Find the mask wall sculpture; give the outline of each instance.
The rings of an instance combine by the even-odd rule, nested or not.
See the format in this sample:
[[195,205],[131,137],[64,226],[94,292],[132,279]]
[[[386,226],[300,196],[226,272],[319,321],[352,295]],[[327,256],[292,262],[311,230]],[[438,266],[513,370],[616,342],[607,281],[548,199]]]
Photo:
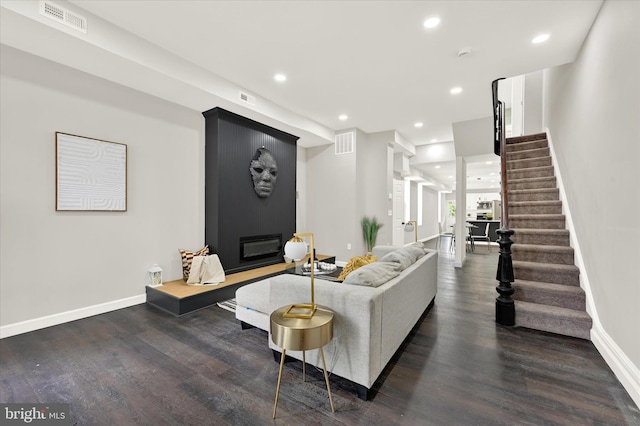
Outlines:
[[257,150],[250,163],[250,172],[253,182],[254,190],[259,197],[266,198],[270,196],[274,189],[277,177],[278,171],[277,165],[275,159],[269,150],[263,147]]

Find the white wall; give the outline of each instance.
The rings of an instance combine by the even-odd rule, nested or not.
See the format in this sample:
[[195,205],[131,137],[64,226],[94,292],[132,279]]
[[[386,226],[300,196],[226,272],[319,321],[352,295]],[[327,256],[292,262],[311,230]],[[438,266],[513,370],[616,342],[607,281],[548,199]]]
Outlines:
[[393,149],[388,145],[395,141],[395,132],[391,131],[368,134],[360,131],[358,135],[357,154],[357,169],[358,178],[357,191],[359,199],[359,219],[363,216],[375,216],[384,226],[379,230],[376,242],[377,245],[390,245],[393,237],[393,217],[389,215],[389,211],[393,211],[393,200],[388,195],[393,192],[393,172],[394,156]]
[[636,401],[640,404],[640,277],[637,266],[640,255],[640,220],[640,169],[638,165],[640,154],[640,2],[606,1],[575,63],[549,70],[545,73],[544,94],[544,120],[553,145],[575,231],[575,238],[583,259],[583,266],[593,297],[596,319],[591,338]]
[[438,218],[438,199],[439,195],[438,192],[424,185],[422,188],[423,197],[422,195],[422,225],[418,229],[418,238],[421,239],[433,238],[439,235]]
[[491,116],[482,118],[453,123],[452,127],[454,136],[455,154],[459,157],[469,157],[478,155],[493,154],[493,118]]
[[455,243],[455,253],[454,266],[460,268],[463,266],[466,259],[466,236],[468,233],[466,226],[466,183],[467,167],[465,159],[459,155],[456,160],[456,190],[455,194],[456,200],[456,219],[454,233],[457,237]]
[[[312,232],[314,235],[317,253],[335,255],[337,261],[347,261],[355,255],[362,255],[365,251],[360,222],[357,212],[356,189],[356,153],[335,155],[334,144],[318,147],[308,148],[306,157],[307,179],[307,193],[301,193],[299,202],[304,203],[307,211],[307,229],[298,229],[299,232]],[[347,250],[347,244],[351,244],[352,250]]]
[[[202,246],[204,238],[204,121],[201,114],[2,45],[1,49],[0,148],[0,330],[2,337],[127,305],[144,302],[146,270],[157,262],[165,271],[165,279],[181,278],[181,264],[177,248],[197,249]],[[57,131],[128,144],[128,212],[55,212],[55,135]]]
[[525,82],[524,95],[524,135],[527,135],[539,133],[543,131],[542,122],[542,92],[543,72],[541,71],[527,74],[524,77]]

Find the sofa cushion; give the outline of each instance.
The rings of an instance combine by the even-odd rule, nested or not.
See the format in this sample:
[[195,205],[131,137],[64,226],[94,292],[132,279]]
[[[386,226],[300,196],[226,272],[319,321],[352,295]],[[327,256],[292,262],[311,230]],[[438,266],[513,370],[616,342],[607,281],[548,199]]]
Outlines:
[[249,308],[255,311],[261,312],[268,315],[271,313],[269,303],[271,288],[271,279],[268,278],[263,280],[247,285],[241,287],[237,289],[235,294],[237,305],[244,309]]
[[392,262],[375,262],[363,266],[350,273],[342,283],[347,284],[373,287],[377,287],[387,282],[400,274],[396,263]]
[[343,268],[338,278],[338,281],[344,281],[349,274],[359,268],[363,266],[377,261],[377,256],[371,255],[364,256],[357,256],[350,259],[348,263]]
[[417,260],[422,257],[425,253],[424,249],[414,246],[405,246],[391,252],[383,256],[380,260],[380,262],[391,262],[397,265],[397,270],[400,272],[404,270],[413,264]]

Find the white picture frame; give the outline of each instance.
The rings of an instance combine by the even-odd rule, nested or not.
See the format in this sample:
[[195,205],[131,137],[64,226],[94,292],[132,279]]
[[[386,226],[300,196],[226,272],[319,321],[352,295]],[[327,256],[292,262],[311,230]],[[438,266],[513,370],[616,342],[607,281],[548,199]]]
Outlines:
[[94,211],[123,212],[127,211],[127,145],[60,132],[56,132],[56,211]]

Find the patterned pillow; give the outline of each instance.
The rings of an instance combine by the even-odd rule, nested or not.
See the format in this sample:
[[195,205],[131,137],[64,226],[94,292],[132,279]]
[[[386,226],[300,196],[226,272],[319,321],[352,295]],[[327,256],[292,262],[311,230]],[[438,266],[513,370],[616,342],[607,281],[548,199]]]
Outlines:
[[366,256],[357,256],[352,258],[345,266],[341,272],[340,276],[338,277],[338,281],[344,281],[349,274],[353,271],[363,266],[377,261],[377,256],[373,255],[368,255]]
[[190,274],[191,264],[194,256],[205,256],[209,254],[209,250],[208,245],[203,248],[195,252],[188,251],[183,249],[178,249],[181,256],[182,262],[183,274],[183,278],[186,282],[188,279]]

